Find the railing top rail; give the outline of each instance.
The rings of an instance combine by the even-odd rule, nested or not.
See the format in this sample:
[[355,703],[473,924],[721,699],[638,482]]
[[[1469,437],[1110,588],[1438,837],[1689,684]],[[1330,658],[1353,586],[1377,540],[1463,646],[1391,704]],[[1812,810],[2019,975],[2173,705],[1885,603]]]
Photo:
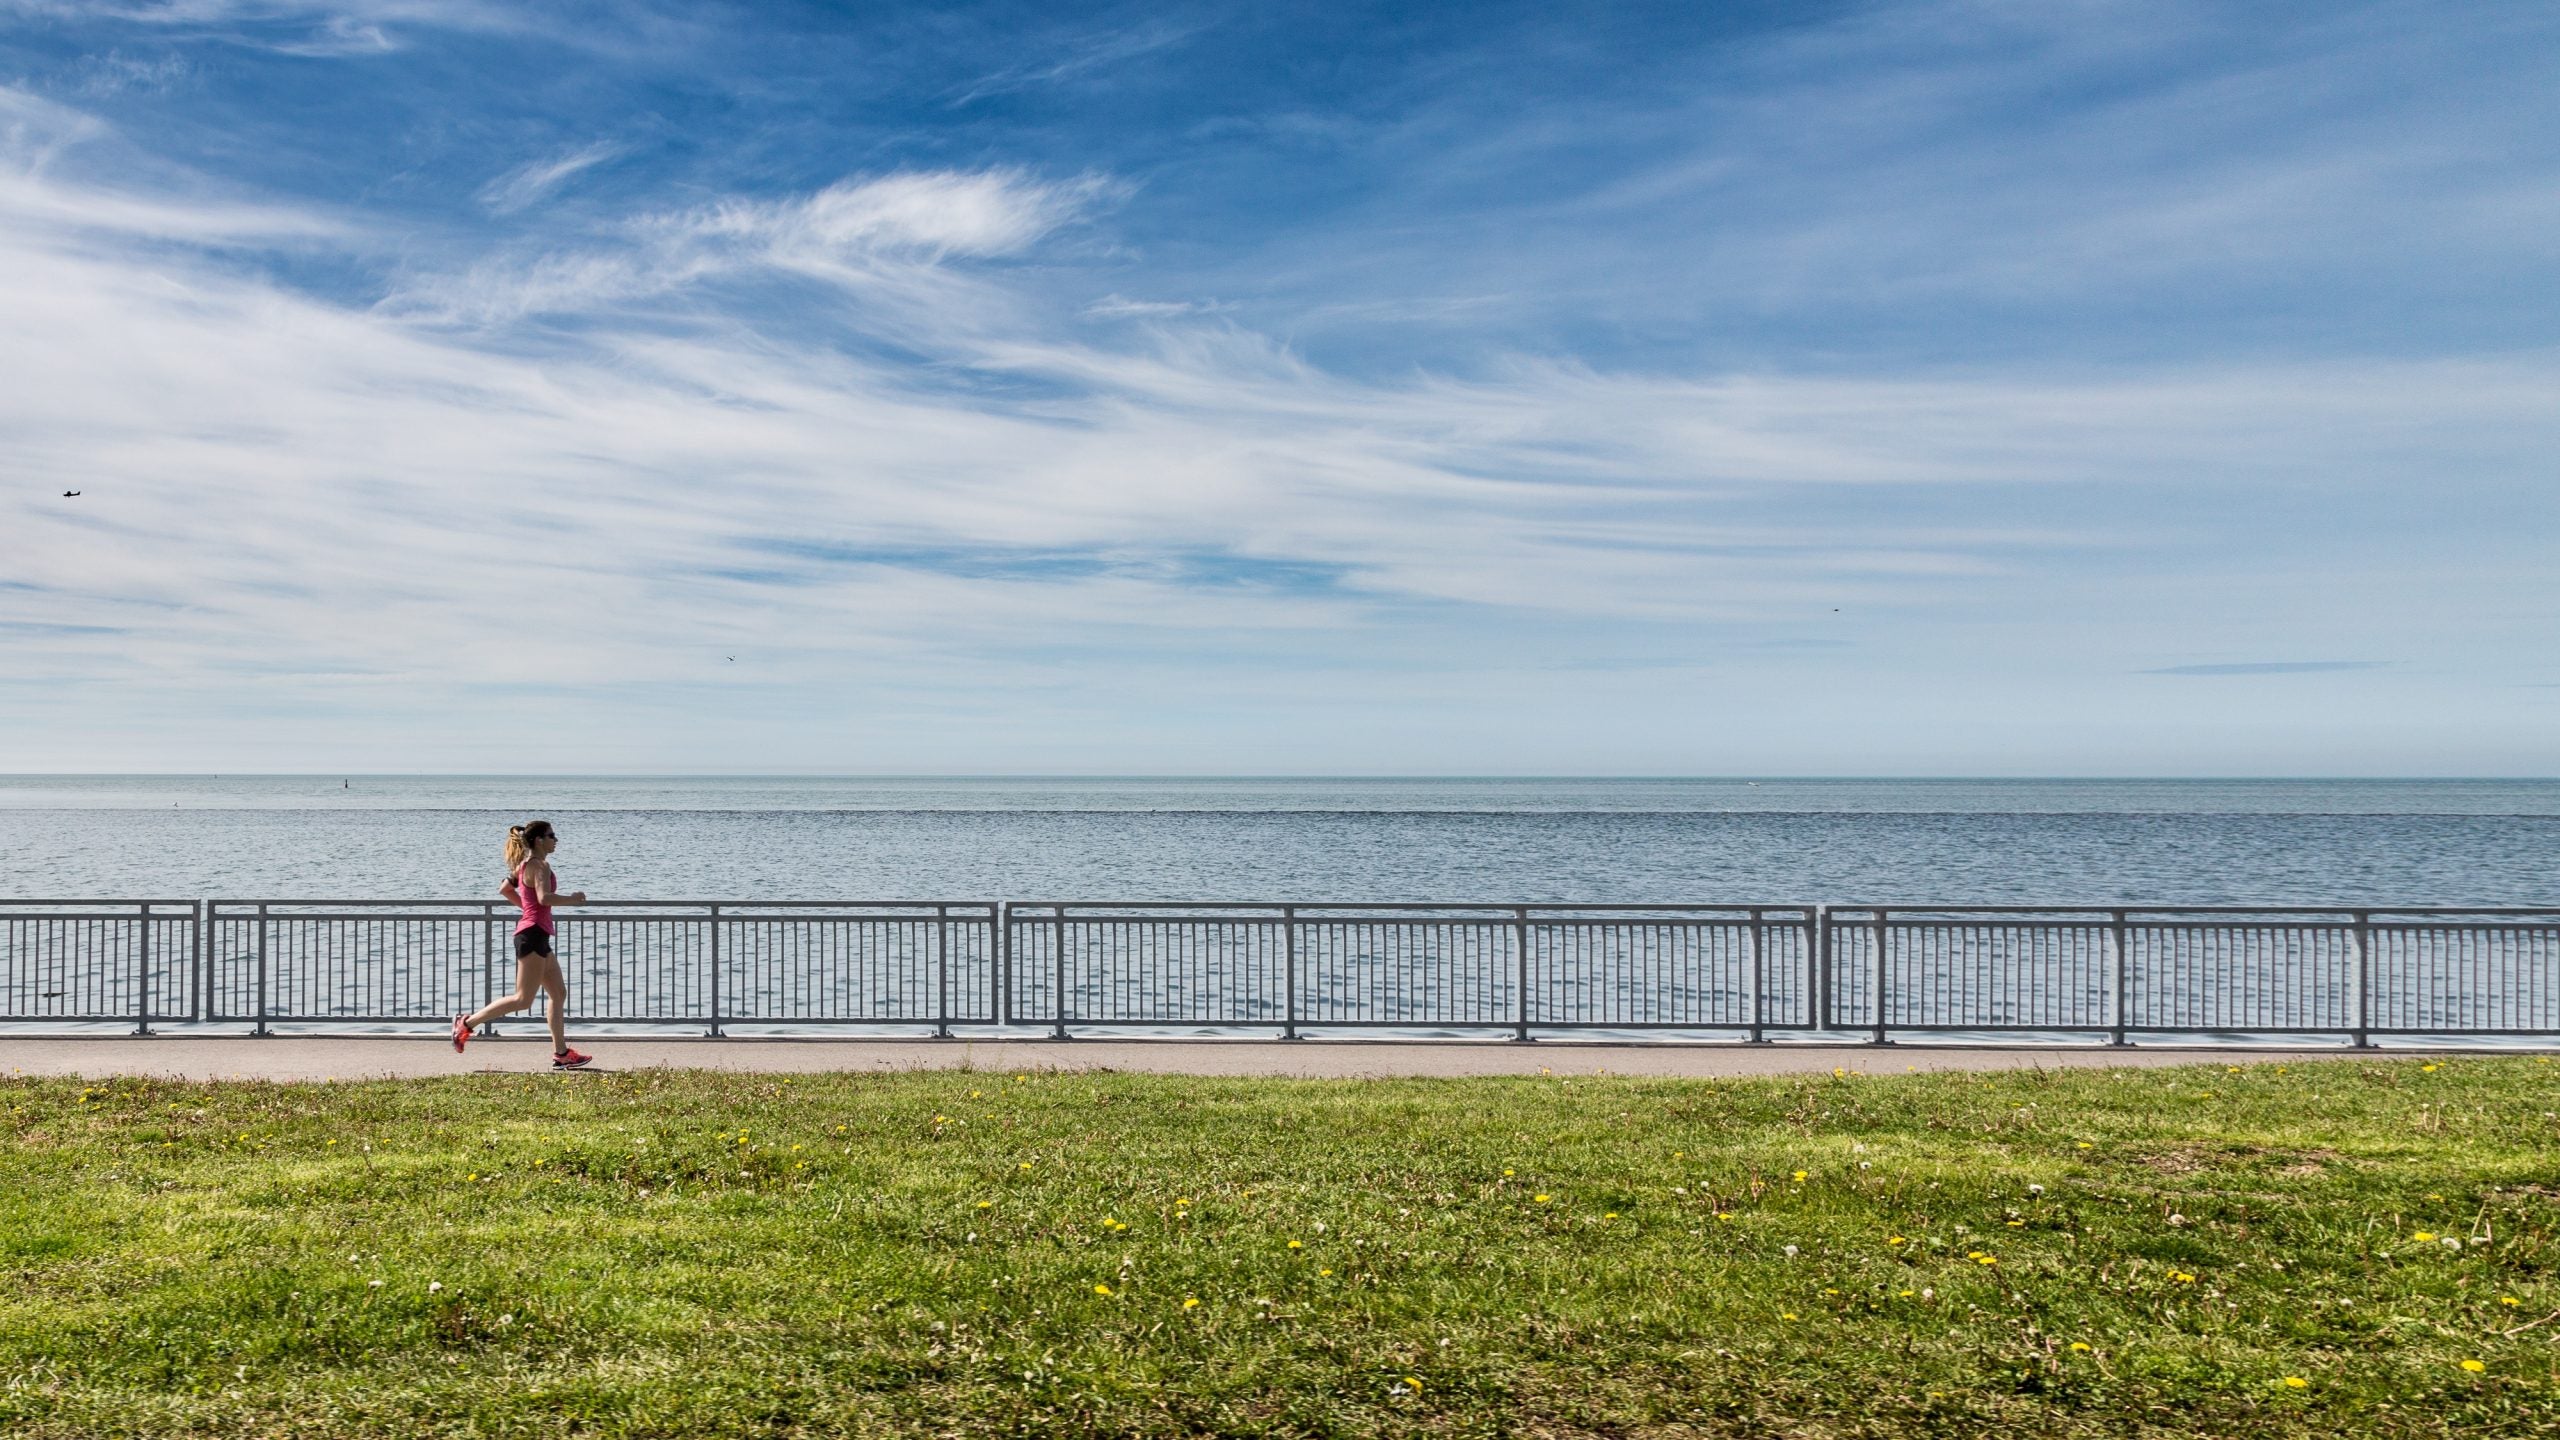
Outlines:
[[[979,900],[896,899],[878,900],[625,899],[559,903],[558,909],[573,911],[604,909],[705,909],[715,906],[725,910],[893,909],[942,908],[990,912],[998,908],[998,902]],[[343,898],[223,898],[204,902],[218,909],[264,906],[357,909],[408,908],[468,908],[513,911],[515,902],[501,898],[342,899]]]
[[1512,914],[1519,911],[1632,912],[1810,912],[1822,907],[1806,902],[1594,902],[1404,901],[1342,902],[1305,900],[1283,901],[1212,901],[1090,900],[1082,901],[1007,901],[1007,910],[1111,911],[1140,910],[1191,911],[1450,911]]
[[33,907],[87,907],[91,908],[152,906],[193,907],[202,902],[195,898],[61,898],[34,897],[30,898],[0,898],[0,907],[20,908]]
[[2548,906],[2339,904],[2335,905],[2245,904],[2178,905],[2174,904],[2048,904],[1868,903],[1833,903],[1825,907],[1835,916],[1886,913],[1900,915],[2035,915],[2154,916],[2218,915],[2239,916],[2560,916],[2560,907]]

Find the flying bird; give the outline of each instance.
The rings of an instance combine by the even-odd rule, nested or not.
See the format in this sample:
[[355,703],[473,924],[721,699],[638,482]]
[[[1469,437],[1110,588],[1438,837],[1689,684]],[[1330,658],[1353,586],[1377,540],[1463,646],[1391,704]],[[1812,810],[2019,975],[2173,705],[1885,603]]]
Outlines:
[[63,494],[65,499],[79,496],[83,493],[78,490],[66,490]]

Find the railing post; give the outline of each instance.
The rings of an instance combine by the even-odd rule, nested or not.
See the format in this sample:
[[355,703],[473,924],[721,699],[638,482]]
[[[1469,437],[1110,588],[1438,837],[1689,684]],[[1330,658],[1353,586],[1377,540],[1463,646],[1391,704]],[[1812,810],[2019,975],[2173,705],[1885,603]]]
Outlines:
[[1053,1034],[1053,1039],[1064,1041],[1072,1038],[1067,1025],[1068,1003],[1066,951],[1066,922],[1063,904],[1053,907],[1055,1000],[1056,1006]]
[[1889,975],[1889,947],[1888,912],[1880,906],[1873,913],[1873,941],[1875,948],[1874,1002],[1875,1008],[1872,1043],[1882,1045],[1890,1043],[1887,1038]]
[[[485,1007],[493,999],[498,949],[498,919],[496,905],[483,901],[484,931],[482,953],[483,964],[481,1006]],[[484,1021],[479,1028],[479,1035],[485,1038],[495,1034],[494,1021]]]
[[939,991],[939,1016],[935,1033],[937,1038],[949,1038],[951,1013],[950,1000],[948,940],[948,906],[936,905],[935,952]]
[[195,924],[191,927],[192,955],[190,968],[195,980],[195,993],[190,1011],[191,1018],[199,1023],[209,1020],[211,1015],[211,953],[213,933],[213,902],[208,898],[200,897],[195,903]]
[[1831,1029],[1830,918],[1828,905],[1817,905],[1812,910],[1808,952],[1809,968],[1807,994],[1809,1026],[1817,1032],[1827,1032]]
[[1001,1026],[1010,1027],[1018,1016],[1012,962],[1010,902],[999,901],[991,904],[989,920],[993,932],[990,937],[990,1016]]
[[1284,1040],[1297,1040],[1298,1000],[1297,988],[1298,972],[1298,937],[1294,906],[1283,906],[1284,955]]
[[719,905],[712,903],[709,907],[709,1014],[708,1037],[719,1038],[723,1033],[721,1025],[721,930]]
[[2126,910],[2111,911],[2110,934],[2113,993],[2110,1045],[2119,1047],[2128,1046],[2129,970],[2129,936]]
[[253,1035],[264,1036],[269,1033],[267,1022],[269,1003],[268,968],[269,930],[268,906],[262,902],[258,907],[256,955],[256,983],[257,999]]
[[1766,1043],[1765,1026],[1765,937],[1764,912],[1758,909],[1749,911],[1749,960],[1750,968],[1748,1041],[1755,1044]]
[[140,904],[140,920],[137,1015],[136,1035],[149,1035],[149,999],[150,943],[152,924],[152,905],[147,901]]
[[1530,987],[1527,912],[1526,906],[1514,908],[1513,924],[1516,958],[1517,1013],[1514,1038],[1516,1042],[1529,1042],[1532,1038],[1529,1032]]
[[2353,915],[2352,941],[2355,970],[2355,1020],[2352,1041],[2356,1048],[2371,1048],[2371,968],[2370,912],[2357,910]]

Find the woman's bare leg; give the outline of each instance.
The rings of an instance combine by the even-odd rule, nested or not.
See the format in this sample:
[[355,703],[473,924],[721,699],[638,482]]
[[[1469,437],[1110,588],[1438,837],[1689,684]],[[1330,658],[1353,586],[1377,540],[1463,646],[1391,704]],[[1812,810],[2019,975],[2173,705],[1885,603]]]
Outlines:
[[[520,958],[516,992],[512,996],[493,1001],[465,1018],[466,1024],[473,1030],[490,1020],[529,1008],[533,1003],[544,978],[545,956],[529,955]],[[556,1038],[558,1024],[555,1018],[554,1026]]]
[[556,956],[548,958],[541,988],[548,996],[547,1016],[554,1054],[558,1054],[566,1049],[565,1031],[568,994],[564,975]]

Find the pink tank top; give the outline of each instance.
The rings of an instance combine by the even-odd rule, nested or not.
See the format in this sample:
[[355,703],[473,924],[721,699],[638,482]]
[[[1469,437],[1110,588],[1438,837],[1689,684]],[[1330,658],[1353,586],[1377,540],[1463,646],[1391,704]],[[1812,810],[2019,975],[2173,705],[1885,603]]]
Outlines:
[[556,933],[551,907],[539,902],[535,887],[527,880],[527,866],[519,866],[514,873],[521,916],[517,930],[538,929],[548,933]]

